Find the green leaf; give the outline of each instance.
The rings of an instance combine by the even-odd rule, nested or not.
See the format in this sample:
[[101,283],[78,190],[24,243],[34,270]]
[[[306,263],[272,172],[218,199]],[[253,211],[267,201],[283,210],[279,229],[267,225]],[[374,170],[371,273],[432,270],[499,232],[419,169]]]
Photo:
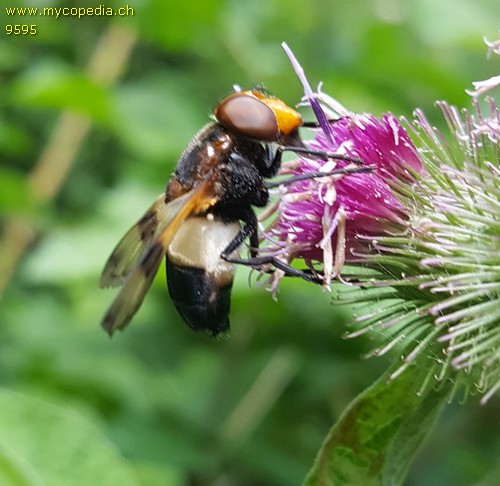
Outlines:
[[140,28],[140,35],[153,40],[164,47],[170,52],[174,50],[184,51],[194,44],[196,39],[203,33],[209,32],[213,38],[213,29],[218,15],[224,4],[216,0],[209,0],[194,2],[179,2],[160,0],[152,0],[141,5],[137,5],[137,21]]
[[9,211],[28,210],[32,205],[31,196],[25,176],[20,172],[7,168],[0,167],[0,206],[3,211]]
[[91,116],[95,122],[106,123],[110,113],[110,104],[106,90],[91,80],[80,70],[56,60],[51,59],[39,61],[29,68],[12,84],[11,101],[24,106],[57,109],[66,109],[70,108],[80,113]]
[[45,484],[37,474],[33,467],[23,458],[18,455],[6,444],[0,443],[0,484],[12,486],[42,486]]
[[413,458],[422,442],[433,428],[449,396],[450,389],[444,386],[438,391],[430,389],[418,394],[418,384],[424,380],[428,370],[421,366],[412,366],[393,382],[387,382],[386,374],[354,400],[331,430],[324,443],[306,480],[306,486],[347,485],[360,484],[364,486],[375,485],[398,485],[402,483]]
[[180,82],[176,83],[170,73],[169,77],[162,75],[150,77],[144,77],[140,82],[132,83],[118,87],[115,91],[115,101],[117,116],[114,123],[115,129],[123,144],[140,159],[146,157],[160,160],[163,165],[165,158],[177,158],[194,130],[198,130],[207,121],[206,112],[202,111],[200,117],[191,99],[193,95],[180,87]]
[[57,407],[41,400],[6,390],[0,390],[0,483],[11,485],[45,485],[58,486],[99,484],[106,485],[136,486],[139,484],[134,474],[112,444],[87,420],[69,408]]

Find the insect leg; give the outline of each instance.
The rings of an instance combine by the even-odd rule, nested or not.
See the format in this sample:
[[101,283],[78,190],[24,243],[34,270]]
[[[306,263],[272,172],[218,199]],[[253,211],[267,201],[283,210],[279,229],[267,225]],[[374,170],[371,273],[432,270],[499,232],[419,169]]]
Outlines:
[[[222,258],[227,261],[238,264],[252,267],[257,269],[265,265],[270,265],[283,271],[286,276],[298,277],[310,282],[322,284],[322,277],[307,271],[295,268],[288,264],[274,257],[269,255],[253,257],[248,259],[232,258],[222,256]],[[266,273],[272,273],[271,269]]]
[[375,168],[372,166],[365,166],[361,167],[349,167],[338,169],[333,170],[329,172],[321,172],[321,171],[298,175],[287,178],[280,181],[272,182],[266,182],[266,188],[270,189],[284,185],[290,184],[298,181],[311,179],[331,176],[339,174],[350,174],[372,172]]
[[[271,255],[257,256],[258,240],[258,234],[257,219],[254,212],[250,211],[244,220],[245,225],[241,230],[221,254],[222,259],[229,262],[249,266],[256,268],[261,267],[268,264],[283,271],[288,276],[298,277],[311,282],[322,284],[322,279],[318,276],[303,270],[297,269]],[[250,251],[252,258],[246,259],[230,256],[244,241],[249,236],[251,246]]]
[[306,147],[283,145],[279,145],[276,152],[291,151],[295,153],[307,155],[317,158],[334,159],[342,160],[355,163],[359,165],[363,165],[364,163],[361,159],[331,152],[319,150],[313,150]]
[[257,218],[252,209],[242,219],[245,224],[238,234],[236,236],[228,245],[225,250],[221,254],[221,258],[229,262],[240,263],[230,256],[236,249],[240,247],[246,238],[250,237],[250,251],[252,258],[256,257],[259,243],[258,240],[258,227]]
[[[303,122],[302,127],[307,128],[321,128],[321,125],[316,121],[305,121],[307,122]],[[333,124],[338,122],[347,118],[348,117],[341,117],[337,118],[327,119],[328,123]]]

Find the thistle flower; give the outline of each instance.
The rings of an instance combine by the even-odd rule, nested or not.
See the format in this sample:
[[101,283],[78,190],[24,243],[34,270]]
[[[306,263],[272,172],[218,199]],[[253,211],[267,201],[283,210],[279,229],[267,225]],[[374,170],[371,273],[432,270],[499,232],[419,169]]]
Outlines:
[[[306,95],[316,114],[322,105],[326,115],[317,117],[321,127],[310,147],[356,156],[376,168],[374,173],[349,175],[334,179],[300,181],[282,189],[276,219],[266,234],[268,242],[265,250],[289,262],[296,258],[302,258],[312,270],[323,275],[325,286],[329,289],[331,278],[341,276],[352,284],[340,291],[342,300],[358,305],[354,328],[346,337],[353,337],[371,331],[382,341],[369,355],[382,355],[396,347],[404,357],[390,377],[395,378],[409,366],[427,358],[428,378],[422,386],[448,379],[456,385],[464,383],[468,391],[477,388],[484,393],[482,402],[486,402],[500,387],[500,187],[498,180],[500,173],[500,113],[493,100],[489,100],[489,113],[483,114],[476,101],[474,111],[458,110],[443,102],[438,103],[451,134],[446,135],[430,125],[424,114],[417,109],[413,122],[404,121],[416,144],[393,114],[380,117],[352,114],[322,92],[313,95],[298,63],[292,58],[296,70],[305,87]],[[301,159],[285,167],[296,174],[321,170],[330,171],[334,162]],[[329,123],[325,121],[340,116],[340,120]]]
[[[287,241],[293,250],[288,256],[298,256],[308,261],[323,261],[324,285],[328,287],[332,277],[340,276],[344,262],[357,261],[357,255],[365,245],[365,241],[358,238],[359,234],[370,235],[389,234],[404,229],[408,215],[407,209],[391,188],[398,181],[411,182],[423,169],[413,144],[397,119],[391,113],[379,118],[369,115],[357,115],[351,114],[332,124],[332,142],[328,141],[324,131],[320,131],[310,145],[312,149],[328,151],[359,158],[367,164],[376,168],[376,172],[330,178],[306,180],[282,188],[277,225],[272,230],[272,240]],[[314,159],[302,159],[299,166],[294,168],[293,174],[298,175],[321,171],[330,172],[335,166],[339,168],[346,167],[349,163],[331,160],[327,162]],[[328,97],[322,93],[322,100],[328,102]]]

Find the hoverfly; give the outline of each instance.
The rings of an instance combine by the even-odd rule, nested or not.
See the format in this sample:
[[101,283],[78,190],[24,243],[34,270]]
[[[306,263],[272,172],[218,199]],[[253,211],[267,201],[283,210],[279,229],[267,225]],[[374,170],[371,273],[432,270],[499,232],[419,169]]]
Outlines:
[[[214,336],[229,329],[230,298],[236,262],[257,267],[267,264],[280,268],[287,274],[314,280],[313,276],[284,264],[279,259],[257,256],[258,240],[257,218],[253,208],[266,206],[269,201],[268,189],[274,185],[265,180],[276,176],[280,167],[283,152],[290,151],[312,157],[343,159],[362,164],[358,159],[308,149],[300,138],[299,127],[312,125],[303,123],[301,115],[282,101],[258,89],[235,92],[223,99],[214,110],[214,120],[206,125],[191,141],[181,155],[174,173],[165,190],[137,223],[129,230],[118,244],[107,261],[100,280],[101,287],[123,286],[104,317],[102,325],[111,336],[116,329],[124,329],[138,309],[151,285],[162,259],[166,256],[167,280],[169,293],[181,317],[192,329],[204,331]],[[367,171],[368,167],[354,167],[323,173],[310,174],[311,178],[332,174]],[[239,258],[238,249],[248,237],[250,244],[250,258],[246,260]]]

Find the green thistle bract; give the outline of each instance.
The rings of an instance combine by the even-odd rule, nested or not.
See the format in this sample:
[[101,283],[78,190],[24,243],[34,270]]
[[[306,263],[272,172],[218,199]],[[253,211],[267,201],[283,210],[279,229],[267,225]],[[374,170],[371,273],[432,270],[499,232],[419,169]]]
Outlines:
[[439,379],[450,378],[457,385],[463,382],[469,390],[472,385],[484,392],[483,403],[500,388],[500,210],[499,159],[500,119],[498,110],[491,100],[489,116],[483,117],[479,111],[474,116],[464,110],[462,114],[445,103],[439,103],[453,136],[448,142],[442,133],[431,126],[421,112],[416,111],[414,123],[407,123],[416,136],[422,161],[427,173],[410,185],[399,184],[395,188],[399,200],[408,208],[410,217],[405,231],[399,235],[362,238],[371,242],[372,250],[365,257],[364,265],[376,273],[358,278],[364,289],[350,299],[385,303],[377,313],[356,318],[357,330],[348,335],[353,336],[370,329],[380,329],[386,343],[372,352],[381,355],[396,344],[403,348],[403,364],[392,374],[394,378],[423,353],[432,359],[428,377]]

